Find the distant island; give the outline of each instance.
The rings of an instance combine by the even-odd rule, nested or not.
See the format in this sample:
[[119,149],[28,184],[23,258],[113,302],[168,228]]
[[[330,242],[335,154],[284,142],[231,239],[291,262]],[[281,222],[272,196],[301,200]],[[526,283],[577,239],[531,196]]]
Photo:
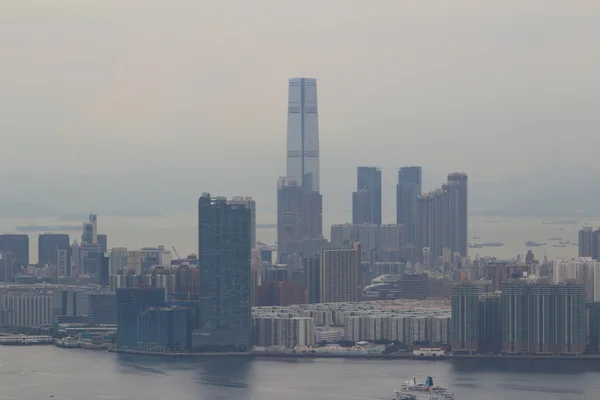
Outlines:
[[0,218],[55,218],[60,221],[82,221],[87,220],[89,213],[95,212],[103,216],[122,217],[163,217],[165,215],[151,209],[126,209],[101,211],[91,210],[88,212],[65,212],[53,207],[33,203],[10,201],[0,201]]

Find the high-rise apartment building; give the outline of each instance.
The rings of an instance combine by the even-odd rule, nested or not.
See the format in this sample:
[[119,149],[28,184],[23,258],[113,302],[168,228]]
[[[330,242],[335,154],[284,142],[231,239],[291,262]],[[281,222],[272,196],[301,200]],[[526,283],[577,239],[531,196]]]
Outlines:
[[397,214],[397,224],[404,224],[405,239],[406,243],[415,245],[417,225],[417,199],[422,193],[422,168],[419,166],[407,166],[399,169],[398,174],[396,206]]
[[337,246],[327,246],[320,249],[320,302],[352,302],[360,300],[360,277],[361,247],[360,243],[353,242],[347,245]]
[[546,354],[550,353],[567,354],[582,354],[585,348],[585,287],[579,283],[567,282],[556,284],[551,284],[547,281],[542,281],[531,282],[524,279],[510,281],[502,286],[501,302],[502,314],[502,353],[531,353]]
[[46,233],[44,234],[40,234],[38,238],[38,262],[40,266],[49,265],[57,266],[57,249],[60,247],[70,247],[70,239],[68,234],[62,234]]
[[25,266],[29,265],[29,236],[26,234],[0,234],[0,252],[8,253],[12,258],[14,266]]
[[579,257],[589,257],[599,261],[600,257],[600,229],[595,230],[591,227],[583,227],[579,232],[578,247],[579,245]]
[[200,316],[202,323],[198,333],[193,335],[193,347],[199,351],[209,350],[248,351],[252,343],[251,306],[252,297],[251,288],[251,211],[245,204],[232,204],[223,197],[212,197],[205,192],[198,201],[199,271]]
[[277,204],[277,220],[278,252],[281,260],[283,255],[295,253],[302,253],[306,255],[316,254],[323,241],[322,228],[322,198],[320,192],[307,190],[299,185],[297,181],[282,176],[278,181]]
[[477,352],[479,345],[479,305],[480,287],[476,285],[466,282],[461,282],[453,286],[451,290],[452,322],[452,348],[454,352]]
[[353,194],[352,210],[353,214],[353,224],[360,224],[367,223],[381,225],[382,221],[382,196],[381,169],[374,167],[370,167],[362,166],[357,168],[357,190]]
[[296,180],[298,185],[310,191],[320,192],[319,164],[319,141],[318,118],[317,89],[316,78],[294,78],[289,80],[288,101],[287,144],[287,176]]
[[448,174],[448,182],[438,189],[422,195],[418,197],[417,212],[418,217],[417,232],[417,249],[429,249],[428,254],[431,262],[444,254],[444,249],[448,249],[451,254],[457,254],[462,257],[467,257],[467,230],[468,226],[467,203],[467,175],[462,173]]
[[253,197],[245,196],[235,196],[228,202],[231,204],[241,204],[246,206],[250,211],[250,215],[251,225],[250,229],[251,239],[251,248],[256,248],[256,201],[251,198]]

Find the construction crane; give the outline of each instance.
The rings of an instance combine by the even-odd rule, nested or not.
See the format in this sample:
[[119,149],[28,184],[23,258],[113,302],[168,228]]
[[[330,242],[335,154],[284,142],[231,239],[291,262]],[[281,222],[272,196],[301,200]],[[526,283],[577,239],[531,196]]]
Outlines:
[[178,253],[174,246],[172,246],[172,248],[179,262],[180,264],[181,262],[181,258]]

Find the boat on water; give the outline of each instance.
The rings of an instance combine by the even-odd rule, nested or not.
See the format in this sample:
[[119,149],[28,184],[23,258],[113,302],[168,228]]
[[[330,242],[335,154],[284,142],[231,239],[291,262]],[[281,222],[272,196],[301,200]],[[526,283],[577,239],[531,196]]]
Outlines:
[[483,246],[488,247],[500,247],[504,246],[504,243],[501,241],[497,242],[485,242],[484,241]]
[[455,396],[453,392],[446,388],[434,385],[432,377],[428,376],[424,383],[419,383],[414,376],[412,381],[407,381],[400,389],[396,391],[394,400],[454,400]]
[[55,343],[56,347],[63,348],[77,348],[81,347],[81,344],[77,338],[71,337],[70,336],[62,339],[58,339]]
[[482,243],[469,243],[468,246],[470,248],[483,248],[484,246],[484,244]]
[[524,244],[528,247],[536,247],[545,246],[546,244],[547,243],[531,241],[528,241]]

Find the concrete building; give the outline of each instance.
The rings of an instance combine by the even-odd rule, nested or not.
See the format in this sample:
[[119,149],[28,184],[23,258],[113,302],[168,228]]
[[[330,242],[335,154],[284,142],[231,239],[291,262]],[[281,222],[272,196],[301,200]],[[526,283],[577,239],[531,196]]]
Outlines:
[[291,178],[281,177],[278,182],[277,197],[277,221],[278,252],[280,262],[287,263],[285,257],[294,253],[301,253],[307,255],[316,254],[324,241],[322,233],[322,195],[316,191],[311,191],[299,185],[297,181]]
[[199,289],[201,309],[200,315],[203,325],[193,337],[193,348],[198,351],[213,351],[219,349],[231,351],[248,351],[252,343],[251,308],[252,295],[251,284],[251,231],[250,210],[244,205],[230,203],[223,197],[212,197],[206,192],[198,200],[199,274]]
[[466,282],[462,282],[453,286],[451,292],[452,316],[452,348],[453,352],[478,352],[479,344],[479,328],[480,324],[479,317],[479,304],[480,288],[476,285]]
[[164,289],[160,288],[141,288],[120,288],[116,289],[117,313],[117,346],[121,348],[132,348],[137,347],[139,341],[138,318],[142,313],[153,307],[163,307],[165,296]]
[[356,192],[353,192],[353,204],[352,209],[353,215],[352,224],[372,224],[381,225],[382,221],[382,196],[381,169],[374,167],[366,167],[362,166],[357,168],[357,187]]
[[320,252],[320,299],[324,302],[339,302],[360,301],[360,291],[359,280],[361,247],[361,243],[352,243],[346,246],[333,246],[323,247]]
[[311,192],[320,192],[319,156],[319,140],[318,117],[317,86],[315,78],[294,78],[289,80],[287,134],[287,169],[286,176],[293,178],[300,186]]
[[0,293],[0,310],[6,310],[3,312],[4,320],[0,323],[4,326],[22,328],[37,328],[43,326],[49,326],[53,321],[52,293],[37,291],[30,291],[12,291]]
[[417,214],[419,218],[417,226],[417,249],[423,249],[427,248],[431,264],[444,254],[444,249],[448,249],[451,254],[457,253],[461,257],[467,257],[467,229],[468,225],[467,202],[467,175],[462,173],[450,173],[447,182],[441,188],[425,194],[418,197]]
[[581,257],[577,259],[557,259],[552,261],[552,266],[550,276],[551,281],[557,284],[573,280],[585,286],[586,302],[596,302],[600,301],[600,262],[595,260],[590,257]]
[[406,242],[411,244],[416,245],[417,226],[417,199],[422,193],[422,168],[418,166],[407,166],[399,169],[398,174],[396,206],[397,214],[397,224],[403,225],[404,229]]
[[260,346],[272,347],[274,346],[292,348],[300,346],[310,346],[314,344],[315,332],[314,322],[312,318],[308,317],[288,317],[280,315],[274,313],[273,315],[262,315],[253,317],[253,321],[255,332],[255,345]]
[[70,239],[68,234],[43,233],[38,236],[38,263],[40,266],[49,265],[47,266],[57,265],[57,252],[58,248],[70,247]]
[[13,265],[17,267],[25,266],[29,266],[29,236],[26,234],[0,234],[0,252],[8,254],[12,257]]

